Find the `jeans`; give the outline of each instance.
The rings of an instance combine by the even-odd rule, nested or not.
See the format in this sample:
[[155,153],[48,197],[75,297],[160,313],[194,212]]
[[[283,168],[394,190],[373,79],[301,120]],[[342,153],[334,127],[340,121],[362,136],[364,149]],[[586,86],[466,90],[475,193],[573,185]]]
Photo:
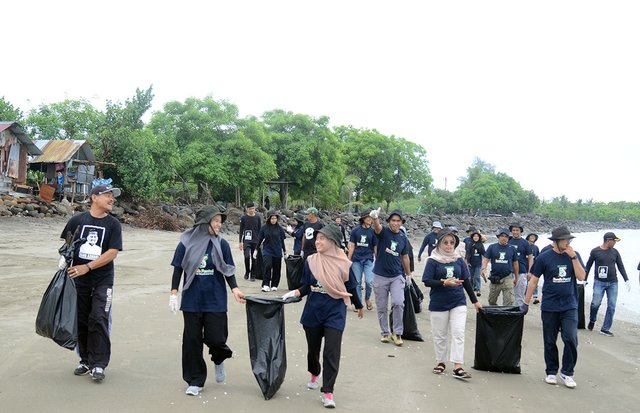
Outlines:
[[481,266],[476,266],[478,267],[470,267],[471,281],[472,281],[473,289],[476,293],[481,291]]
[[353,261],[351,268],[354,274],[357,284],[357,289],[358,297],[362,303],[362,278],[363,272],[365,279],[365,299],[368,300],[371,298],[373,282],[373,272],[372,272],[374,265],[372,260],[367,260],[363,261]]
[[615,312],[618,290],[618,282],[601,281],[596,279],[593,288],[593,295],[590,310],[590,322],[595,322],[597,318],[597,314],[601,304],[605,292],[607,296],[607,307],[604,322],[601,329],[603,331],[609,331],[612,325]]
[[561,373],[568,376],[573,376],[578,355],[577,351],[578,343],[577,333],[578,317],[577,309],[572,309],[561,312],[556,312],[542,311],[541,314],[543,331],[544,351],[544,356],[547,375],[556,375],[558,371],[559,367],[558,349],[556,344],[558,333],[559,331],[564,344]]

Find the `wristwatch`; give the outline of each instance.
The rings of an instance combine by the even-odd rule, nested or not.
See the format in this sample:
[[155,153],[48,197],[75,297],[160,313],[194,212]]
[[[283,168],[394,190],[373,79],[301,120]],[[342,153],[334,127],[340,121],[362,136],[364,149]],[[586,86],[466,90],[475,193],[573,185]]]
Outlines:
[[571,260],[575,260],[578,259],[577,255],[572,257],[571,256]]

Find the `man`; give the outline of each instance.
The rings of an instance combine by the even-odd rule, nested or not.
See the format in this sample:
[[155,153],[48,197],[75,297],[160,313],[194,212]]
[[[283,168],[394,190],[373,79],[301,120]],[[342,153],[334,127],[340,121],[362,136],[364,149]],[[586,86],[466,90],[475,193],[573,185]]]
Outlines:
[[617,249],[614,248],[617,242],[621,240],[612,232],[607,232],[604,236],[604,241],[602,245],[591,250],[589,258],[587,262],[585,271],[586,273],[585,280],[587,280],[592,265],[595,263],[594,272],[594,278],[593,295],[590,310],[590,320],[588,326],[589,331],[593,330],[597,317],[598,312],[604,295],[606,294],[607,298],[607,307],[604,321],[600,333],[609,337],[613,337],[611,330],[616,307],[618,288],[618,282],[616,270],[616,265],[619,270],[626,284],[627,291],[631,291],[631,284],[629,280],[621,257]]
[[[535,261],[536,257],[540,254],[540,248],[535,244],[539,238],[537,234],[531,233],[526,236],[526,239],[530,246],[534,261]],[[539,304],[538,293],[538,288],[535,288],[533,295],[533,304]],[[530,278],[529,274],[527,276],[527,282]]]
[[358,285],[357,290],[359,299],[362,303],[362,278],[364,273],[365,285],[365,300],[367,309],[372,310],[373,306],[371,301],[371,297],[373,286],[373,260],[376,253],[376,236],[372,224],[373,220],[369,215],[371,211],[370,209],[363,212],[359,220],[360,225],[353,229],[350,235],[350,239],[348,249],[348,257],[352,262],[351,269]]
[[115,200],[121,193],[121,189],[99,184],[90,191],[91,206],[89,211],[74,215],[67,223],[60,237],[66,239],[68,233],[76,233],[75,239],[85,238],[87,243],[91,242],[100,247],[101,253],[97,256],[84,244],[75,252],[72,266],[68,268],[68,276],[74,280],[77,292],[77,316],[78,348],[80,362],[74,371],[75,375],[85,375],[90,373],[93,380],[102,381],[105,377],[105,370],[109,363],[111,354],[110,327],[112,298],[114,279],[114,261],[122,247],[122,231],[120,222],[109,214],[113,207]]
[[393,211],[387,219],[388,227],[382,227],[379,217],[380,208],[369,213],[373,222],[373,226],[377,241],[377,252],[373,271],[374,275],[373,285],[375,294],[378,319],[381,331],[381,342],[388,343],[390,338],[388,312],[388,305],[389,295],[391,295],[393,330],[391,338],[396,346],[402,346],[404,298],[404,291],[406,283],[406,277],[410,277],[410,264],[408,254],[408,244],[406,236],[400,229],[403,219],[400,211]]
[[346,229],[342,223],[341,217],[337,216],[335,219],[335,224],[337,225],[340,230],[342,236],[341,243],[340,247],[344,249],[346,253],[347,252],[348,246],[348,239],[346,233]]
[[517,277],[519,273],[519,268],[516,250],[508,244],[510,230],[503,228],[497,232],[498,242],[490,245],[487,249],[482,260],[481,277],[486,277],[486,271],[488,263],[491,263],[489,301],[489,305],[497,305],[498,296],[502,293],[502,305],[509,306],[514,304],[514,288]]
[[431,232],[425,236],[422,243],[418,253],[418,261],[421,262],[421,256],[426,246],[428,248],[427,255],[428,257],[435,247],[437,242],[437,235],[443,228],[442,224],[438,221],[434,221],[432,225]]
[[244,277],[245,280],[255,281],[254,268],[256,263],[255,254],[258,238],[261,227],[261,217],[256,214],[256,210],[254,202],[248,202],[246,205],[246,214],[242,216],[240,220],[239,239],[239,249],[243,251],[244,257],[245,272]]
[[542,253],[537,257],[531,269],[532,276],[527,289],[524,304],[520,307],[524,314],[528,313],[529,304],[540,277],[544,275],[544,283],[542,289],[541,312],[546,372],[545,383],[557,385],[557,373],[560,366],[556,342],[559,331],[564,345],[561,372],[560,376],[566,387],[574,389],[577,385],[573,377],[578,354],[577,353],[578,300],[577,281],[583,281],[586,275],[580,255],[569,245],[574,237],[566,226],[562,226],[553,230],[550,239],[553,243],[552,249]]
[[318,220],[318,211],[315,207],[311,207],[306,210],[307,217],[307,221],[303,225],[302,248],[303,255],[305,260],[311,255],[316,254],[315,239],[314,233],[324,227],[324,224]]
[[533,264],[533,254],[529,242],[522,237],[524,230],[522,225],[518,223],[509,225],[509,231],[511,232],[511,236],[508,242],[516,251],[519,265],[519,271],[514,289],[515,301],[515,305],[519,306],[523,304],[527,285],[527,275],[529,270]]

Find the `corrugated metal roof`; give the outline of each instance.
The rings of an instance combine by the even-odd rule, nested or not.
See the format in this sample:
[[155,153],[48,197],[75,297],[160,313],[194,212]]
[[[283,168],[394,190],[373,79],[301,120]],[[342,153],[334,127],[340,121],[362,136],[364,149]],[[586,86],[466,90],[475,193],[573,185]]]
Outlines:
[[43,152],[36,146],[28,136],[20,124],[16,122],[0,122],[0,132],[9,129],[12,134],[17,138],[19,142],[25,146],[29,155],[39,155]]
[[30,163],[67,163],[78,151],[82,151],[76,159],[94,161],[96,160],[86,140],[56,140],[42,141],[40,140],[35,144],[42,149],[42,155],[39,156],[31,160]]

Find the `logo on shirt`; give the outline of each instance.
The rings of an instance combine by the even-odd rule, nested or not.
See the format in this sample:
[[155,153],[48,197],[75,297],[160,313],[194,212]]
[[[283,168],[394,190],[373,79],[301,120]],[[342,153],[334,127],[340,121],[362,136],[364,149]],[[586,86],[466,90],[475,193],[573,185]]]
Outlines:
[[214,273],[214,269],[206,269],[209,256],[205,255],[202,260],[197,270],[196,271],[196,275],[213,275]]
[[315,231],[312,227],[308,227],[305,231],[305,239],[309,240],[313,239],[314,231]]
[[450,278],[454,277],[454,267],[452,266],[447,266],[445,267],[446,271],[446,278]]
[[396,250],[398,243],[395,241],[391,241],[390,249],[393,251],[397,251]]
[[567,270],[567,265],[558,265],[558,275],[554,277],[553,278],[553,282],[556,283],[566,283],[571,281],[571,279],[568,275]]
[[508,261],[506,259],[506,252],[501,251],[499,252],[499,256],[496,260],[495,258],[495,263],[504,264],[508,263]]
[[366,235],[362,235],[360,236],[360,240],[357,244],[357,246],[362,247],[368,247],[369,245],[367,241],[367,237]]
[[598,269],[598,278],[600,279],[604,279],[608,278],[608,266],[599,266]]
[[81,245],[79,249],[78,256],[79,258],[87,260],[96,260],[102,253],[102,245],[104,238],[105,228],[91,225],[84,225],[81,232],[81,237],[86,239],[86,242]]

